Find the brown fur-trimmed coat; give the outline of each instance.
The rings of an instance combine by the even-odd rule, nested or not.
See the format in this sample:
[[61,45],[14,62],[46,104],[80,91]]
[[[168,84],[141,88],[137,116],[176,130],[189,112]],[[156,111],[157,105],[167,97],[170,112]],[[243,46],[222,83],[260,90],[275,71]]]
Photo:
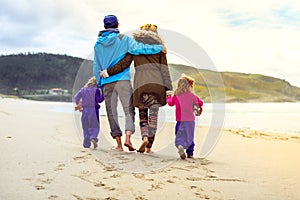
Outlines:
[[[155,104],[162,106],[166,104],[166,90],[172,90],[172,84],[168,65],[167,63],[166,54],[162,52],[156,54],[150,55],[134,55],[128,54],[118,63],[112,67],[108,68],[107,72],[110,76],[118,73],[130,66],[133,59],[134,61],[135,73],[134,77],[133,98],[133,106],[138,107],[145,107],[145,98],[149,96],[155,97],[153,102],[153,98],[149,99],[150,103],[146,107],[151,106],[151,101]],[[162,40],[157,33],[150,31],[141,30],[133,34],[134,39],[139,42],[147,44],[163,44]]]

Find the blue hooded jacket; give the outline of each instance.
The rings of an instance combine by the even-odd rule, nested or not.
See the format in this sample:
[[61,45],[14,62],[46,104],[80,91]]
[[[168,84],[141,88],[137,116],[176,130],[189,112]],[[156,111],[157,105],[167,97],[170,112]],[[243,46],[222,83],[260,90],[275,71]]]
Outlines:
[[94,54],[93,73],[97,80],[99,86],[103,88],[103,85],[121,80],[130,80],[130,69],[129,67],[120,73],[114,75],[107,78],[101,78],[99,73],[104,70],[112,66],[113,66],[125,57],[126,53],[130,53],[134,55],[138,55],[145,54],[147,55],[152,54],[157,54],[163,50],[163,46],[158,44],[152,45],[140,43],[136,41],[132,38],[128,36],[124,35],[120,35],[118,29],[112,30],[109,29],[101,32],[100,33],[96,43],[94,47]]

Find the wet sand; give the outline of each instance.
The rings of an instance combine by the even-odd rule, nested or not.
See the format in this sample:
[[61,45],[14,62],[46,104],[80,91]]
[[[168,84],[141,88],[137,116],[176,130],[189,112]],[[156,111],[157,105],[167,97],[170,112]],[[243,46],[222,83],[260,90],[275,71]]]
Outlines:
[[[142,154],[134,152],[128,152],[124,146],[124,153],[111,149],[115,143],[109,136],[109,131],[106,117],[101,116],[101,134],[98,149],[84,149],[81,144],[80,127],[78,123],[79,114],[56,112],[51,111],[58,104],[15,99],[9,99],[1,98],[0,103],[0,118],[1,122],[0,141],[1,162],[0,167],[0,199],[87,199],[91,200],[106,199],[236,199],[300,199],[300,158],[300,137],[296,136],[238,129],[223,129],[221,137],[211,154],[207,158],[179,159],[176,149],[172,144],[174,137],[174,123],[165,124],[157,136],[153,149],[156,153],[150,154]],[[207,127],[196,127],[197,147],[198,151],[207,131]],[[137,148],[141,141],[139,135],[134,135],[133,144]]]

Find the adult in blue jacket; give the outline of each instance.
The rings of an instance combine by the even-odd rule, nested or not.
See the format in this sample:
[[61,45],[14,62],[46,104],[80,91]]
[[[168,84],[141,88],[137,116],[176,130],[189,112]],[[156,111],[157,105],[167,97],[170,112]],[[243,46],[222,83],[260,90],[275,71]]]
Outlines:
[[128,36],[121,34],[118,29],[119,24],[116,15],[106,15],[103,21],[105,30],[99,32],[98,38],[94,48],[94,58],[93,73],[97,80],[99,86],[103,88],[107,115],[111,131],[110,133],[113,138],[116,139],[117,145],[116,149],[122,151],[123,151],[122,143],[121,139],[122,133],[118,120],[117,105],[119,97],[121,102],[125,116],[125,130],[126,138],[124,144],[130,151],[134,151],[135,149],[132,145],[130,138],[135,131],[134,118],[135,113],[132,103],[132,87],[130,81],[130,69],[129,67],[123,71],[107,78],[100,78],[100,72],[113,66],[125,57],[126,53],[130,53],[134,55],[147,54],[156,54],[164,50],[162,45],[151,45],[139,43],[132,38]]

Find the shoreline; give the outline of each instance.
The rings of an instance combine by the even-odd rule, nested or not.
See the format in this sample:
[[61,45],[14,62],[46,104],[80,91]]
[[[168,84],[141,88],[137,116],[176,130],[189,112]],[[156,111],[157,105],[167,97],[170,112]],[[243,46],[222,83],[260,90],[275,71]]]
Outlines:
[[[124,152],[110,150],[114,143],[109,136],[107,123],[105,117],[101,117],[101,130],[105,139],[100,140],[98,149],[84,149],[81,143],[80,126],[74,125],[74,117],[67,113],[52,112],[53,105],[49,103],[39,103],[15,100],[1,100],[0,119],[2,124],[0,138],[1,163],[0,168],[0,199],[102,199],[175,199],[286,199],[291,200],[300,199],[300,195],[298,191],[300,187],[300,162],[299,158],[300,146],[300,137],[274,134],[268,132],[254,131],[239,129],[223,129],[222,134],[212,152],[204,159],[199,158],[180,160],[173,143],[174,132],[174,123],[169,123],[162,127],[162,131],[157,137],[154,146],[155,153],[150,155],[129,152],[126,148]],[[198,152],[207,131],[207,127],[200,126],[196,128],[197,146]],[[140,138],[138,134],[132,138],[136,147],[140,144]]]
[[[300,135],[300,127],[299,123],[297,123],[300,111],[300,103],[288,103],[251,103],[247,104],[243,103],[229,103],[225,105],[225,116],[223,125],[222,129],[240,129],[252,131],[269,132],[276,134]],[[51,110],[55,112],[74,114],[73,107],[73,102],[54,102],[26,100],[28,102],[36,103],[58,105],[52,107]],[[212,115],[212,104],[206,102],[205,107],[205,113],[200,118],[196,117],[196,124],[201,125],[210,126],[210,122]],[[173,123],[175,120],[174,116],[172,117],[166,115],[166,112],[173,112],[172,107],[166,107],[165,105],[160,113],[161,116],[160,119],[164,119],[164,121]],[[102,103],[100,110],[100,116],[106,116],[105,105]],[[237,113],[236,109],[240,109],[241,114]],[[272,120],[269,120],[269,115],[273,116]],[[122,114],[122,108],[118,111]],[[259,109],[266,109],[266,112]],[[138,120],[138,116],[136,114],[136,120]],[[1,98],[4,99],[12,99],[10,98]],[[239,120],[238,124],[234,123]],[[19,100],[25,100],[24,98]],[[287,127],[286,124],[290,124]]]

